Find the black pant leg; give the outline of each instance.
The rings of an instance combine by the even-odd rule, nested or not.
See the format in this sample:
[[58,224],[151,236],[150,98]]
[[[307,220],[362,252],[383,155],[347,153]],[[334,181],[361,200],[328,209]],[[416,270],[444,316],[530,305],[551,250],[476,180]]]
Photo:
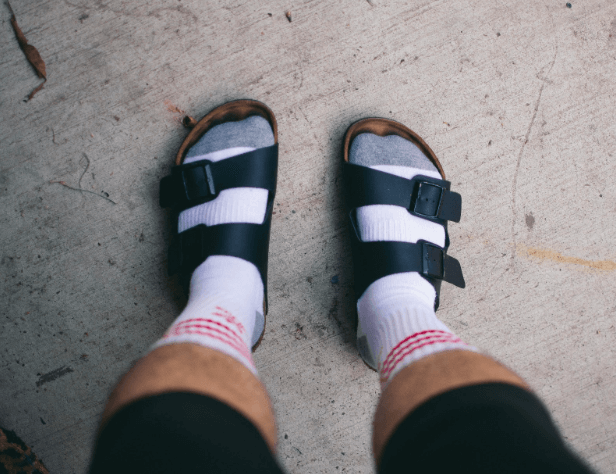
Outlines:
[[449,473],[453,472],[494,473],[588,474],[592,472],[582,461],[567,448],[544,406],[536,396],[521,388],[512,385],[492,383],[471,386],[453,390],[432,398],[412,412],[398,427],[384,449],[379,468],[380,474],[409,473]]
[[206,396],[192,393],[169,393],[145,398],[131,403],[114,414],[102,431],[97,442],[89,474],[191,473],[260,474],[283,474],[263,438],[253,424],[243,416],[222,402]]

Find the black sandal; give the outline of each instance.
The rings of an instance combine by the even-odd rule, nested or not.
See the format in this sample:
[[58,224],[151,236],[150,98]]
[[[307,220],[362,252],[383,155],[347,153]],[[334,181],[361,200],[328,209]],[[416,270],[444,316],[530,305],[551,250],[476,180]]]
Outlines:
[[[168,254],[168,275],[180,274],[186,290],[193,271],[211,255],[234,256],[253,263],[259,271],[265,290],[263,316],[258,313],[252,338],[252,350],[256,349],[264,335],[267,310],[267,266],[272,212],[277,180],[278,148],[277,125],[273,112],[262,103],[250,100],[238,100],[219,106],[197,122],[180,147],[171,175],[162,179],[160,185],[160,206],[165,207],[173,206],[175,215],[175,235]],[[215,163],[205,160],[182,165],[188,150],[212,127],[225,122],[242,120],[257,114],[268,120],[273,131],[275,141],[274,145],[236,156]],[[177,232],[177,216],[184,210],[215,199],[222,190],[239,187],[263,188],[269,192],[265,218],[262,224],[237,223],[208,226],[201,224],[180,233]]]
[[[438,309],[441,281],[445,281],[464,289],[465,283],[460,264],[456,259],[447,255],[449,240],[447,221],[459,222],[461,214],[461,195],[450,190],[451,183],[445,180],[445,174],[440,163],[432,150],[417,134],[398,122],[380,118],[368,118],[355,123],[346,132],[343,145],[344,175],[348,190],[351,224],[353,229],[352,242],[356,296],[357,301],[372,283],[385,276],[398,273],[416,272],[433,285],[436,292],[434,309]],[[366,167],[349,163],[349,151],[353,138],[362,133],[370,133],[381,136],[397,135],[414,143],[435,165],[443,179],[436,179],[419,175],[410,180]],[[413,215],[443,225],[445,229],[446,240],[444,249],[422,239],[414,244],[394,241],[362,242],[355,223],[355,210],[361,206],[380,204],[401,206]],[[368,365],[375,369],[375,363],[360,325],[358,325],[358,347],[362,356]]]

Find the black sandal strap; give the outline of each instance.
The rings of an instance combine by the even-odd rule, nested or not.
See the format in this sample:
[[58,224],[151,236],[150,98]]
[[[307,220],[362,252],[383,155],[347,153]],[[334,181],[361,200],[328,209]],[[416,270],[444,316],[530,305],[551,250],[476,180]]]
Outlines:
[[169,249],[168,262],[168,272],[170,276],[178,273],[189,275],[211,255],[221,255],[237,257],[252,263],[257,267],[264,283],[267,281],[267,261],[271,220],[267,219],[263,224],[255,224],[239,223],[208,226],[201,224],[178,234]]
[[[353,227],[352,244],[355,273],[355,289],[358,300],[373,282],[387,275],[410,272],[416,272],[433,285],[436,291],[435,310],[438,309],[441,284],[443,280],[461,288],[466,287],[459,261],[446,254],[449,243],[447,224],[449,220],[459,222],[461,215],[461,195],[450,191],[451,182],[419,175],[411,179],[407,179],[359,165],[344,163],[344,170],[349,186],[349,204],[352,209],[350,219]],[[354,217],[356,208],[374,205],[396,205],[404,208],[411,214],[444,226],[446,239],[444,249],[425,241],[420,241],[414,244],[403,242],[389,241],[361,242]]]
[[387,275],[409,272],[417,272],[428,281],[443,280],[460,288],[465,288],[465,283],[460,264],[455,258],[448,256],[442,248],[425,241],[420,241],[414,244],[405,242],[385,241],[359,242],[362,252],[362,257],[356,260],[357,264],[358,284],[362,293],[373,282]]
[[160,183],[160,206],[165,207],[173,206],[179,211],[216,199],[221,190],[242,187],[260,188],[267,189],[272,195],[276,191],[278,144],[268,147],[262,148],[216,162],[205,160],[173,167],[171,175],[162,179]]
[[460,222],[461,213],[461,198],[460,194],[450,191],[451,182],[419,175],[410,180],[363,166],[345,163],[345,174],[351,185],[349,194],[351,208],[377,204],[394,205],[404,207],[409,213],[433,222],[444,224],[448,221]]
[[388,241],[362,242],[354,235],[353,253],[354,257],[355,281],[356,294],[359,298],[372,283],[385,276],[399,273],[416,272],[434,286],[437,294],[435,310],[438,306],[438,297],[440,293],[440,282],[445,281],[463,289],[466,286],[459,261],[447,255],[444,249],[425,241],[419,241],[415,244],[403,242]]
[[252,263],[256,266],[260,274],[264,287],[264,296],[265,310],[267,314],[268,302],[267,277],[268,265],[268,257],[273,197],[268,204],[265,221],[261,224],[234,223],[211,226],[200,224],[176,235],[169,249],[168,256],[168,274],[172,276],[179,273],[185,290],[187,291],[191,276],[194,270],[210,256],[219,255],[237,257]]
[[162,179],[160,187],[160,202],[163,207],[174,205],[176,217],[183,210],[216,198],[221,190],[241,187],[262,188],[269,191],[265,216],[263,224],[233,223],[208,226],[201,224],[180,233],[175,236],[169,249],[168,258],[168,275],[180,274],[186,290],[193,271],[210,256],[217,255],[237,257],[252,263],[257,267],[264,285],[266,312],[267,310],[267,281],[268,255],[272,214],[277,182],[278,144],[275,145],[225,159],[215,163],[205,160],[174,167],[171,176]]

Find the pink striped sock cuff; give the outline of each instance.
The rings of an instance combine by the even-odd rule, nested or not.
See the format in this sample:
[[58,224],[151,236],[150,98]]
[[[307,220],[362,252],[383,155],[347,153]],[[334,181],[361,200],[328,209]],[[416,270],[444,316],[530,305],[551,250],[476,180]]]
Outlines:
[[477,351],[477,349],[465,343],[451,332],[440,330],[425,330],[413,334],[400,341],[388,354],[379,367],[380,379],[382,384],[387,384],[401,369],[422,358],[435,353],[447,350],[464,350]]
[[216,318],[201,317],[178,321],[171,326],[165,334],[152,348],[156,348],[164,345],[180,343],[192,343],[217,350],[231,356],[243,364],[256,375],[256,370],[250,348],[242,336],[243,326],[236,321],[229,321],[223,318]]

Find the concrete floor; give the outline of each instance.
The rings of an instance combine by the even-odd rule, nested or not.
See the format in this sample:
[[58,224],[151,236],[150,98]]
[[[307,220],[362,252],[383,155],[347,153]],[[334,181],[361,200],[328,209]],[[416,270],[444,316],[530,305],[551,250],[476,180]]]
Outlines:
[[[265,339],[255,356],[260,375],[271,393],[278,418],[281,462],[290,473],[373,472],[369,426],[379,392],[378,377],[361,362],[354,346],[352,281],[347,223],[341,202],[340,151],[342,133],[351,122],[366,116],[392,117],[410,126],[430,143],[464,201],[462,223],[451,225],[452,254],[461,260],[468,285],[464,291],[445,285],[439,317],[467,342],[479,346],[523,375],[547,404],[568,442],[600,472],[616,471],[616,302],[616,253],[613,236],[616,229],[616,59],[616,4],[611,0],[559,1],[327,1],[169,0],[130,2],[119,0],[13,1],[20,27],[46,61],[49,81],[30,103],[23,100],[39,82],[17,45],[4,4],[0,6],[0,424],[18,432],[55,474],[85,472],[99,416],[114,382],[165,330],[186,301],[176,283],[166,277],[166,250],[170,237],[169,214],[158,208],[158,180],[168,172],[175,152],[187,132],[179,122],[183,111],[197,118],[227,100],[247,97],[265,101],[278,116],[281,148],[279,184],[270,255],[270,311]],[[51,181],[61,181],[92,193],[72,190]]]

